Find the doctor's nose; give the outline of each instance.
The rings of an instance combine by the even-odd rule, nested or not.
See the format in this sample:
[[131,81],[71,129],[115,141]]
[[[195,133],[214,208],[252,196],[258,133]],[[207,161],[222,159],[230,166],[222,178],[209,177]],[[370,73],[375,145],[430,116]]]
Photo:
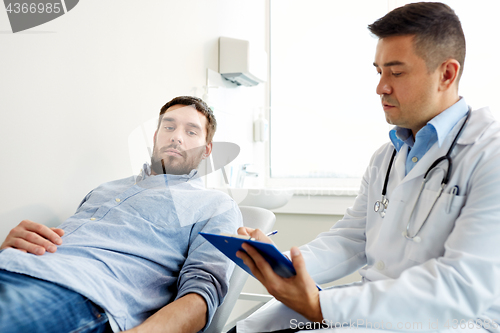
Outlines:
[[392,89],[390,85],[384,80],[381,78],[376,88],[376,93],[381,96],[382,95],[389,95],[392,93]]

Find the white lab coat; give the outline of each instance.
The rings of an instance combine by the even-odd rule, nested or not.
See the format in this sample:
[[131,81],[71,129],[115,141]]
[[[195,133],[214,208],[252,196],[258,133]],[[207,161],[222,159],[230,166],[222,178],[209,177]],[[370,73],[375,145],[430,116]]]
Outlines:
[[[360,320],[396,330],[402,325],[418,324],[409,331],[435,330],[437,321],[440,331],[465,321],[479,319],[500,321],[500,124],[495,121],[487,107],[473,112],[452,154],[453,168],[449,182],[419,234],[421,242],[417,243],[403,237],[402,233],[406,228],[412,208],[415,203],[425,172],[436,159],[446,154],[465,117],[453,128],[440,148],[436,142],[405,177],[405,164],[408,148],[405,144],[396,156],[388,184],[387,196],[390,202],[384,219],[373,210],[375,201],[380,200],[383,185],[389,161],[394,148],[390,142],[384,145],[374,154],[362,180],[360,191],[352,207],[348,208],[343,219],[301,249],[306,261],[308,271],[318,284],[336,280],[358,269],[363,278],[363,283],[320,291],[320,302],[323,315],[328,324],[349,323]],[[278,302],[274,303],[238,324],[238,332],[265,332],[289,328],[291,319],[306,322],[304,318]],[[446,162],[441,162],[438,170],[432,173],[416,207],[409,233],[413,235],[421,224],[435,199],[440,186]],[[451,187],[459,186],[459,195],[450,195]],[[500,332],[496,325],[491,325],[489,331]]]

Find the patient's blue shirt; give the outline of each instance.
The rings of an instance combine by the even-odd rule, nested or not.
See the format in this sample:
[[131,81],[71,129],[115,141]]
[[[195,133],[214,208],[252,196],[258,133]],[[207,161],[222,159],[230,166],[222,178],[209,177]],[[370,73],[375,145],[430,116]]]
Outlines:
[[235,202],[222,191],[204,189],[202,180],[196,177],[196,169],[188,175],[164,175],[148,176],[146,167],[140,176],[113,181],[99,186],[87,195],[74,215],[65,221],[60,227],[66,231],[56,252],[38,256],[13,249],[7,249],[0,252],[0,268],[54,282],[82,294],[106,310],[122,330],[129,329],[138,325],[163,306],[189,293],[196,293],[202,296],[207,303],[209,321],[227,293],[229,277],[234,266],[225,256],[198,234],[201,231],[211,233],[234,233],[242,224],[241,214]]

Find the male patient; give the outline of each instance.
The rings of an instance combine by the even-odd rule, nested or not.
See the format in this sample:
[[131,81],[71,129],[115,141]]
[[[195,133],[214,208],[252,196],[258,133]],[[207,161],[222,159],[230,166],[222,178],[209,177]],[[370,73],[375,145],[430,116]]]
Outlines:
[[205,189],[196,169],[202,160],[210,156],[216,123],[213,113],[203,101],[194,97],[176,97],[161,108],[158,125],[154,138],[154,147],[150,165],[145,164],[140,175],[103,184],[92,191],[85,197],[75,213],[55,230],[31,221],[24,221],[11,231],[0,249],[0,332],[106,332],[132,329],[138,332],[195,332],[205,329],[226,294],[232,265],[224,255],[198,235],[200,231],[212,233],[234,233],[242,223],[241,214],[234,201],[223,192]]

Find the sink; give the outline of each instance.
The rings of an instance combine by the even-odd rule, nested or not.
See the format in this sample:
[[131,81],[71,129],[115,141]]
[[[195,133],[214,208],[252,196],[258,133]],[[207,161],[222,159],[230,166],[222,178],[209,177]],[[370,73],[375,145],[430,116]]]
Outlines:
[[275,209],[286,205],[293,195],[293,190],[289,189],[267,188],[263,189],[255,188],[217,188],[233,198],[237,202],[239,206],[254,206],[269,209]]

